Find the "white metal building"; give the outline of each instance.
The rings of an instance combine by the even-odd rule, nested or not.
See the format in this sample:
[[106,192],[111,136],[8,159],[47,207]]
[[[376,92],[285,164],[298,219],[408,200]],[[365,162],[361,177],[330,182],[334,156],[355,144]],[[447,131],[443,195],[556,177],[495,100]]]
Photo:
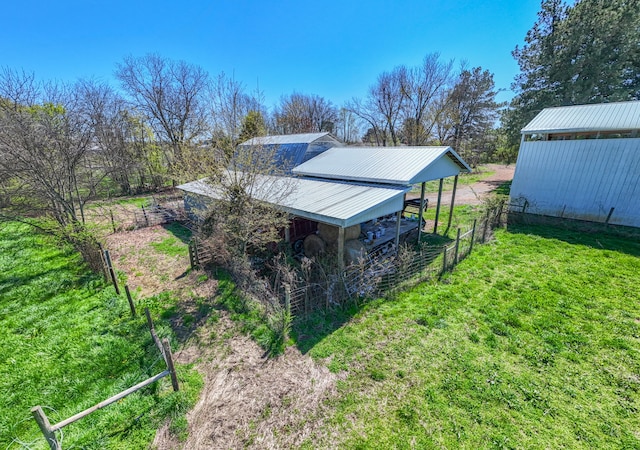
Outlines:
[[[327,150],[293,169],[294,177],[258,176],[252,189],[254,198],[279,206],[292,216],[338,227],[338,255],[341,262],[344,249],[345,229],[380,217],[395,215],[395,246],[398,247],[402,225],[401,214],[405,206],[405,194],[410,191],[412,184],[422,183],[419,217],[423,215],[425,183],[430,180],[441,179],[436,218],[439,212],[443,178],[454,176],[457,183],[459,172],[471,172],[470,167],[449,147],[382,147],[378,148],[342,147]],[[185,209],[192,218],[203,215],[217,198],[221,196],[210,183],[203,179],[177,186],[184,192]],[[418,227],[418,222],[406,229]],[[418,240],[423,229],[419,227]],[[453,212],[454,197],[450,207]],[[280,195],[285,189],[288,194]],[[452,197],[455,196],[455,182]]]
[[511,202],[520,204],[526,213],[640,227],[640,101],[548,108],[539,113],[522,131],[522,139],[511,189]]

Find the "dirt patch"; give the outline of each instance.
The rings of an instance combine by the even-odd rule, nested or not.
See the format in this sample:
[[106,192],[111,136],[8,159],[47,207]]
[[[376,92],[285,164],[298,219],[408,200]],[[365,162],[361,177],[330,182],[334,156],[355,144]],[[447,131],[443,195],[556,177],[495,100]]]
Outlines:
[[[112,234],[106,240],[115,268],[127,274],[130,289],[136,289],[141,296],[148,296],[170,291],[180,299],[178,313],[170,319],[173,328],[183,345],[174,355],[179,363],[195,363],[204,380],[204,386],[198,403],[187,415],[189,434],[186,442],[179,442],[166,425],[158,431],[153,445],[160,449],[194,449],[239,448],[272,449],[289,448],[300,444],[323,424],[321,410],[324,399],[335,394],[337,376],[292,346],[278,358],[267,358],[261,348],[250,338],[241,333],[226,311],[206,309],[210,316],[199,314],[201,307],[194,299],[209,299],[212,305],[218,283],[200,271],[188,271],[189,263],[187,255],[158,250],[158,244],[175,236],[161,225],[132,231]],[[192,317],[189,324],[183,323],[186,316]]]
[[[185,442],[178,443],[165,427],[158,432],[153,445],[162,450],[182,448],[189,449],[234,448],[281,449],[299,445],[322,425],[320,410],[324,399],[335,393],[336,376],[293,347],[289,347],[284,354],[276,358],[266,358],[261,348],[250,338],[237,334],[235,326],[223,311],[217,324],[200,329],[196,344],[187,347],[177,355],[180,362],[192,362],[196,357],[200,360],[196,367],[204,375],[204,386],[200,399],[192,411],[188,412],[189,436]],[[226,338],[230,333],[234,337]]]
[[155,249],[152,244],[157,244],[174,237],[168,230],[158,225],[131,231],[117,232],[106,237],[106,247],[110,252],[114,267],[126,274],[131,289],[136,289],[143,297],[155,295],[168,290],[176,291],[195,286],[194,280],[186,274],[189,267],[188,255],[182,254],[165,254]]
[[[483,167],[490,171],[495,173],[481,181],[468,185],[459,185],[456,190],[455,205],[479,205],[484,198],[504,183],[512,180],[515,169],[515,165],[507,165],[489,164]],[[426,197],[429,201],[429,207],[437,205],[437,192],[427,192]],[[441,205],[450,205],[452,190],[444,193],[441,200]],[[419,198],[421,194],[409,193],[406,198]]]

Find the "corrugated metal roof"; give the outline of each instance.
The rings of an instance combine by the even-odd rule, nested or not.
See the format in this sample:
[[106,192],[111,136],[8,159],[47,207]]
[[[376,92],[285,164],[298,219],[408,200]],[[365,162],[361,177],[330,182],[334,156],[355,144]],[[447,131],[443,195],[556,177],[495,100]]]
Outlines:
[[461,171],[471,171],[471,169],[451,147],[442,146],[438,147],[335,147],[292,169],[294,174],[322,178],[359,181],[400,185],[408,185],[440,178],[456,175]]
[[292,144],[308,144],[317,140],[330,134],[331,133],[326,132],[320,133],[309,133],[285,135],[280,135],[256,137],[239,144],[241,145],[269,145]]
[[537,133],[596,131],[627,130],[640,129],[640,101],[594,104],[547,108],[543,110],[528,124],[520,131],[524,134]]
[[[360,184],[285,177],[261,176],[256,183],[257,188],[253,197],[278,205],[291,214],[300,217],[344,227],[354,225],[402,210],[404,205],[404,195],[409,189],[398,187],[379,187]],[[181,190],[214,198],[218,198],[217,190],[203,179],[178,186]],[[290,190],[287,195],[282,195],[282,189]]]

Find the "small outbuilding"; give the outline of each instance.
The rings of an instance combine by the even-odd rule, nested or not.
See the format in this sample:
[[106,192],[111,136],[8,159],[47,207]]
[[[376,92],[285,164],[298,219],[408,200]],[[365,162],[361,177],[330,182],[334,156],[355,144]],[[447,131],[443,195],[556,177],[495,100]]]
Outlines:
[[[405,206],[405,194],[410,191],[413,184],[422,183],[422,195],[418,217],[422,217],[426,181],[440,179],[440,196],[443,178],[454,176],[456,181],[460,172],[471,172],[470,167],[449,147],[337,147],[323,152],[292,169],[293,176],[276,177],[265,175],[258,178],[257,186],[268,186],[264,190],[254,188],[253,194],[256,199],[277,205],[289,213],[291,217],[312,221],[316,226],[318,234],[328,246],[337,252],[340,263],[344,260],[345,250],[373,250],[385,244],[398,246],[401,235],[418,228],[418,239],[421,231],[420,221],[407,219],[401,216]],[[204,212],[220,194],[204,179],[177,186],[185,192],[185,208],[192,217]],[[291,192],[285,196],[273,195],[279,183]],[[439,212],[440,200],[437,206]],[[383,217],[387,219],[378,222]]]
[[521,130],[522,138],[511,190],[511,203],[521,205],[523,211],[527,213],[636,227],[640,227],[640,101],[546,108]]

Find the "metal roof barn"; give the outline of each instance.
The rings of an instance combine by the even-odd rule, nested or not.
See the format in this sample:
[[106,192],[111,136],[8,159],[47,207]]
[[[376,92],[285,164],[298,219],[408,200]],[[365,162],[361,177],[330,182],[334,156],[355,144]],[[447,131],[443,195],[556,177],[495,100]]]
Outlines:
[[379,183],[406,186],[427,181],[458,175],[461,171],[466,172],[472,172],[470,168],[451,147],[335,147],[296,167],[292,170],[293,174],[311,177],[340,180]]
[[[287,177],[260,176],[254,192],[254,198],[275,204],[292,215],[345,228],[402,210],[404,205],[404,195],[409,189],[402,187],[387,187]],[[220,197],[220,193],[203,179],[177,186],[183,191],[215,199]],[[291,189],[290,193],[282,198],[278,195],[281,190],[278,183],[284,189]]]
[[310,133],[287,135],[283,135],[256,137],[239,144],[239,148],[254,146],[263,148],[267,151],[273,151],[275,155],[275,164],[289,172],[294,167],[320,154],[328,149],[342,144],[328,132],[321,133]]
[[520,131],[524,134],[539,133],[594,131],[637,130],[640,126],[640,101],[632,101],[628,102],[622,102],[546,108],[542,111],[528,124]]
[[[573,106],[545,109],[522,130],[523,135],[511,189],[511,202],[523,205],[523,210],[528,213],[636,227],[640,227],[640,134],[640,101],[631,102]],[[541,140],[525,140],[525,135],[541,133]]]

